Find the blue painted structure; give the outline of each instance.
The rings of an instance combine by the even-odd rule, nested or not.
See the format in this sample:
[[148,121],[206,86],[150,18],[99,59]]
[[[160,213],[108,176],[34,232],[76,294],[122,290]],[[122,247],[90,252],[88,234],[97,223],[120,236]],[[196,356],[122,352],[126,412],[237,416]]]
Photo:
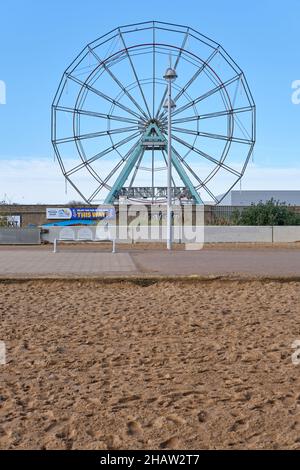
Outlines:
[[[145,151],[150,150],[166,150],[167,146],[167,141],[154,119],[147,127],[142,137],[133,151],[128,158],[126,163],[118,176],[105,200],[104,204],[113,204],[118,197],[119,193],[132,171],[135,165],[142,156]],[[193,198],[195,204],[204,204],[182,165],[177,155],[172,151],[172,164],[182,181],[184,185],[189,191]]]

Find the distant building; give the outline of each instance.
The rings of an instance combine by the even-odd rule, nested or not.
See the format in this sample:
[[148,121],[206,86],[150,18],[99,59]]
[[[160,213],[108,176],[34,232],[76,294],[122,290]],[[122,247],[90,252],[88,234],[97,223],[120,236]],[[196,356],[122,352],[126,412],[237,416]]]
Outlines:
[[[300,206],[300,190],[240,190],[233,190],[230,194],[230,202],[227,197],[225,204],[229,204],[233,206],[248,206],[252,204],[257,204],[260,202],[264,203],[268,201],[273,198],[276,201],[289,205],[296,206]],[[224,202],[221,203],[224,205]]]

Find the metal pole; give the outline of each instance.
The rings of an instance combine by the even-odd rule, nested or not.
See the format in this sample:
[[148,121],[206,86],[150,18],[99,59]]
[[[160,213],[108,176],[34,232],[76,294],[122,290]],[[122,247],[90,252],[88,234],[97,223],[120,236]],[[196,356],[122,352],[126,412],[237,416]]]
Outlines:
[[172,249],[172,219],[171,215],[172,211],[172,195],[171,191],[172,189],[171,185],[172,169],[171,164],[172,166],[172,151],[171,144],[172,146],[171,137],[171,115],[172,105],[171,96],[172,92],[171,83],[171,79],[168,82],[168,158],[167,181],[167,249],[170,250]]

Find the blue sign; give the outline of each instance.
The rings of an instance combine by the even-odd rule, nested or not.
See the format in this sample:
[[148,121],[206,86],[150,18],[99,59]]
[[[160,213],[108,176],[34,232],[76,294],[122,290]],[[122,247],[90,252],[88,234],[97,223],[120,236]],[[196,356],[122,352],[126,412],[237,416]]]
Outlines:
[[115,210],[114,208],[70,208],[71,212],[71,220],[109,220],[114,219],[116,215]]

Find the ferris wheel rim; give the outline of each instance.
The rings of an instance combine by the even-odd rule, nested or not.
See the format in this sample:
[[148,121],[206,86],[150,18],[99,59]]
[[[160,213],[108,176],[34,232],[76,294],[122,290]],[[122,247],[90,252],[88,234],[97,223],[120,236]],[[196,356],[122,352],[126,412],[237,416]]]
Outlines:
[[[52,106],[53,113],[55,114],[59,108],[57,99],[59,96],[59,92],[64,79],[70,78],[70,74],[67,72],[81,54],[88,49],[91,50],[91,46],[104,37],[107,37],[110,33],[118,31],[125,28],[132,27],[136,25],[153,25],[149,29],[156,29],[156,25],[167,25],[185,28],[187,33],[193,31],[198,35],[205,38],[215,45],[210,47],[215,50],[222,50],[236,66],[236,70],[240,71],[246,86],[245,87],[245,91],[249,93],[249,110],[255,113],[255,106],[252,95],[245,76],[239,67],[221,46],[221,45],[213,41],[192,28],[185,26],[162,22],[152,21],[146,21],[148,22],[143,22],[132,25],[121,26],[112,30],[94,41],[88,44],[66,70],[62,78],[54,99]],[[111,187],[108,184],[106,187],[105,179],[101,178],[92,166],[92,162],[86,157],[80,136],[76,131],[75,120],[80,118],[82,109],[82,105],[78,106],[77,105],[83,86],[82,86],[78,94],[76,105],[73,110],[73,135],[76,146],[78,150],[78,153],[85,167],[91,174],[102,186],[103,182],[107,190]],[[226,145],[224,147],[221,158],[219,160],[215,160],[215,166],[210,173],[201,184],[194,186],[199,190],[207,184],[223,166],[226,170],[226,166],[222,164],[226,160],[233,138],[235,121],[232,115],[236,113],[235,108],[231,106],[230,110],[226,110],[231,123],[230,128],[230,136],[223,136],[226,141]],[[123,54],[124,52],[128,54],[128,50],[144,47],[153,47],[154,52],[155,53],[155,46],[162,46],[170,48],[172,50],[183,50],[171,44],[156,42],[151,43],[141,43],[130,46],[116,52],[97,65],[88,76],[83,83],[89,83],[96,71],[103,63],[107,61],[113,56]],[[80,167],[78,170],[75,167],[68,172],[65,169],[57,144],[59,143],[53,130],[53,125],[52,128],[52,142],[63,173],[66,179],[70,180],[70,176],[75,173],[73,170],[79,171],[82,167],[80,165],[76,167]],[[183,49],[184,53],[194,56],[212,71],[216,76],[220,84],[221,89],[225,91],[228,95],[228,99],[231,104],[230,97],[227,91],[225,84],[210,65],[205,62],[202,58],[191,52]],[[232,187],[237,183],[242,176],[252,153],[255,141],[255,136],[252,132],[252,138],[246,143],[250,146],[247,158],[246,159],[241,173],[235,175],[238,179],[236,180]],[[140,140],[141,132],[133,133],[135,141],[135,144]],[[177,109],[174,113],[174,117],[180,113]],[[153,83],[155,84],[157,77],[153,76]],[[200,135],[198,130],[197,136],[195,133],[195,140]],[[108,122],[110,122],[110,111],[108,115]],[[193,148],[186,153],[188,154],[195,149]],[[112,103],[111,107],[115,107],[116,103]],[[117,151],[120,157],[122,157],[117,147]],[[173,131],[182,132],[175,128]],[[86,197],[81,194],[82,197],[87,201]],[[128,128],[133,131],[133,126]],[[223,197],[231,190],[229,189]],[[187,129],[182,129],[182,131],[187,131]],[[110,139],[112,134],[108,134]],[[177,136],[173,136],[175,141]],[[147,109],[148,107],[146,101],[145,102]],[[112,147],[114,147],[113,140],[112,142]],[[124,132],[126,132],[126,128],[124,128]],[[151,111],[150,114],[149,112],[151,119]],[[90,198],[88,200],[90,203]]]

